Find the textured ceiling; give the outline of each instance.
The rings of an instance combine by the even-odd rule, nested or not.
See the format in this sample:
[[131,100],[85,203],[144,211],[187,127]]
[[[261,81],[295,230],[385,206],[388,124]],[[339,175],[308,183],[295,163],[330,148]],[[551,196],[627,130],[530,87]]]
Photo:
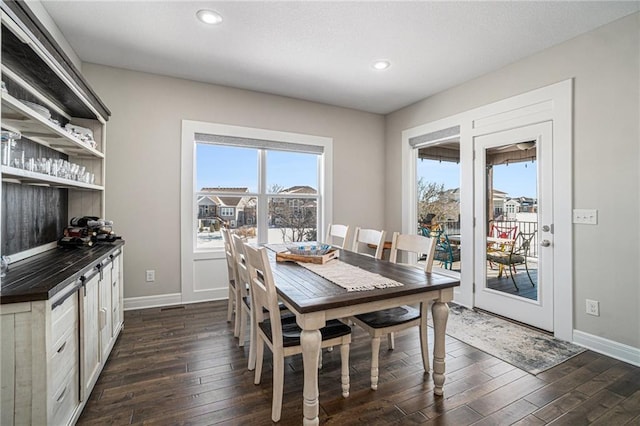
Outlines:
[[[388,113],[554,45],[639,10],[640,2],[570,2],[566,1],[546,2],[393,2],[331,2],[302,1],[294,2],[124,1],[44,1],[44,6],[82,61],[275,94],[378,113]],[[195,12],[202,8],[216,9],[225,19],[220,26],[207,26],[196,19]],[[370,67],[375,59],[387,59],[393,64],[384,72]]]

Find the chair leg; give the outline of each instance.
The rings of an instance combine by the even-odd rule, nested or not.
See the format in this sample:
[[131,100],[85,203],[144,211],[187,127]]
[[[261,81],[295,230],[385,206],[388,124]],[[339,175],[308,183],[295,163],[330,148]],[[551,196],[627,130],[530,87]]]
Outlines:
[[256,358],[254,378],[254,384],[260,384],[261,377],[261,373],[263,361],[264,343],[261,337],[257,335],[256,344]]
[[[236,323],[240,322],[239,323],[239,331],[238,335],[239,341],[239,347],[244,347],[245,343],[246,336],[247,314],[241,305],[239,308],[238,313],[236,317]],[[242,300],[241,303],[245,303]]]
[[[244,303],[241,298],[237,297],[237,293],[234,297],[235,307],[234,306],[235,312],[234,334],[235,338],[240,336],[241,321],[241,317],[243,316],[242,307],[242,303]],[[243,346],[243,343],[242,345],[239,346]]]
[[[517,292],[519,292],[519,288],[516,283],[514,274],[510,271],[510,276],[515,287]],[[509,266],[508,269],[510,270],[511,266]]]
[[425,373],[428,373],[430,369],[429,359],[428,344],[428,328],[427,323],[428,307],[428,303],[424,302],[420,306],[421,312],[421,318],[419,327],[420,335],[420,340],[422,356],[423,364]]
[[387,334],[388,345],[388,349],[390,350],[394,350],[395,349],[395,345],[394,334],[393,332]]
[[379,357],[380,341],[380,337],[379,336],[371,338],[371,346],[372,350],[371,357],[371,389],[376,391],[378,386],[379,370]]
[[340,346],[341,356],[341,373],[342,393],[343,397],[348,398],[350,389],[349,364],[349,343],[344,343]]
[[284,371],[284,357],[282,353],[273,353],[273,384],[272,407],[272,419],[274,422],[278,422],[281,416],[283,393]]
[[322,368],[322,359],[323,357],[322,353],[322,349],[321,347],[319,352],[318,359],[318,370],[321,370]]
[[228,301],[228,305],[227,322],[231,322],[233,312],[235,304],[235,292],[234,288],[230,285],[229,284]]
[[525,267],[527,275],[532,285],[532,287],[535,287],[535,284],[530,274],[527,263],[525,260]]
[[249,353],[248,366],[248,370],[254,370],[256,367],[256,346],[257,342],[256,329],[252,318],[253,314],[249,314],[250,320],[250,344]]

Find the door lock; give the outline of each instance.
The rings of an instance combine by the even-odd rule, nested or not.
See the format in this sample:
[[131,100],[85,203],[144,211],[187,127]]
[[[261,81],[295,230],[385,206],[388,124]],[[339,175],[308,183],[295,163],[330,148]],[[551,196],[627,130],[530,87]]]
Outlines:
[[541,246],[545,247],[549,247],[551,244],[552,243],[548,240],[542,240],[540,244],[541,244]]

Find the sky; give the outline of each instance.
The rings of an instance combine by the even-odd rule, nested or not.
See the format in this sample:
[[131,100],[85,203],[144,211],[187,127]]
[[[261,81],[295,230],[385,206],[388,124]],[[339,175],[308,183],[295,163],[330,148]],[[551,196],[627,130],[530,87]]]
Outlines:
[[[256,149],[231,147],[206,144],[197,144],[197,174],[196,185],[198,190],[204,187],[248,187],[250,192],[257,192],[258,172],[258,158]],[[317,189],[318,185],[317,178],[317,154],[296,153],[281,151],[267,151],[267,189],[276,184],[286,188],[297,185],[307,185]]]
[[[248,187],[250,192],[257,192],[257,168],[258,161],[256,149],[220,146],[207,144],[197,144],[197,190],[206,187]],[[317,155],[279,151],[267,151],[267,187],[277,184],[284,188],[299,185],[307,185],[317,189]],[[494,188],[505,192],[511,197],[523,196],[536,198],[536,163],[524,162],[494,166]],[[417,166],[417,176],[422,177],[429,182],[443,183],[446,190],[460,187],[460,167],[458,163],[432,160],[419,160]]]
[[[494,188],[507,193],[509,197],[518,197],[523,196],[533,198],[537,198],[536,193],[536,171],[537,163],[525,162],[520,163],[512,163],[508,165],[500,165],[494,166]],[[454,189],[460,187],[460,165],[456,163],[443,161],[429,160],[418,160],[417,169],[417,177],[424,177],[425,181],[430,182],[443,183],[446,189]]]

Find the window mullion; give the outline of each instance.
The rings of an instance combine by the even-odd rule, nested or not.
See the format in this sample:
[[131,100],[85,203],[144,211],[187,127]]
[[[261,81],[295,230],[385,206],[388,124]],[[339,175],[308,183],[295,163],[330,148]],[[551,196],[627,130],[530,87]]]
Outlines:
[[268,201],[266,193],[267,191],[267,181],[266,158],[267,154],[265,149],[259,149],[258,152],[258,207],[257,211],[258,229],[257,227],[258,235],[258,243],[268,243]]

